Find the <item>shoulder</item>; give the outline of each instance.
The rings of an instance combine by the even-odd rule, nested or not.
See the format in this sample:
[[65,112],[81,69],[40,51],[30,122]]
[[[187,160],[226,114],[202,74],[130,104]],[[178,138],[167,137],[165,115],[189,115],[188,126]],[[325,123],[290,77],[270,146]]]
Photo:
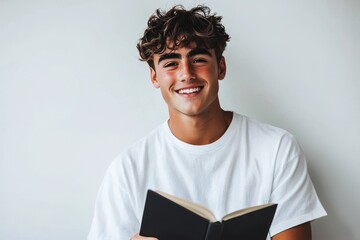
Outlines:
[[278,127],[272,125],[240,114],[234,113],[234,118],[238,126],[237,127],[238,134],[242,137],[248,146],[254,148],[260,152],[266,152],[271,151],[275,154],[279,155],[282,154],[288,154],[287,158],[292,156],[290,155],[296,155],[301,154],[301,148],[299,144],[293,135],[293,134],[282,128]]
[[294,137],[291,133],[284,129],[264,122],[258,120],[247,116],[236,113],[234,113],[235,118],[239,128],[238,129],[244,133],[249,134],[256,140],[275,141],[295,141]]
[[261,121],[247,116],[236,113],[234,113],[235,118],[239,119],[238,121],[242,128],[242,130],[249,131],[254,134],[259,134],[264,136],[275,137],[281,137],[281,136],[289,134],[289,132],[281,128]]
[[156,147],[160,144],[163,139],[164,132],[164,124],[162,124],[157,127],[145,136],[140,139],[131,145],[124,151],[118,156],[118,158],[124,156],[135,156],[140,154],[152,148]]
[[149,159],[149,156],[152,156],[161,146],[164,141],[164,135],[165,133],[164,128],[164,124],[161,124],[145,136],[138,140],[122,151],[118,154],[112,162],[109,168],[109,171],[118,173],[124,171],[125,168],[127,171],[144,166]]

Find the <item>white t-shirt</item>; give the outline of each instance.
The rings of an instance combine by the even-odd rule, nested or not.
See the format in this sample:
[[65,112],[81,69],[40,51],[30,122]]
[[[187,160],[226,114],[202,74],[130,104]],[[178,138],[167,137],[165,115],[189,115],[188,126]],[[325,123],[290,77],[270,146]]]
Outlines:
[[232,122],[222,137],[213,143],[206,145],[191,145],[181,141],[172,134],[166,122],[117,157],[108,169],[97,197],[94,216],[88,240],[118,240],[129,239],[139,231],[146,195],[148,189],[159,190],[188,200],[204,206],[211,210],[218,219],[230,212],[247,207],[271,202],[279,204],[272,224],[268,238],[284,230],[326,215],[308,175],[304,154],[291,134],[283,130],[234,113]]

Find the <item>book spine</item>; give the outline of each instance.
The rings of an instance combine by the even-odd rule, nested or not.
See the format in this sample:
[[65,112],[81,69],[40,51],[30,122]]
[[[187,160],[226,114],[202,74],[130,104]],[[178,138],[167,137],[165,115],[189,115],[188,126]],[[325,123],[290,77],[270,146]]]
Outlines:
[[205,240],[220,240],[221,238],[223,226],[224,225],[220,222],[210,222],[208,226],[207,232],[206,233]]

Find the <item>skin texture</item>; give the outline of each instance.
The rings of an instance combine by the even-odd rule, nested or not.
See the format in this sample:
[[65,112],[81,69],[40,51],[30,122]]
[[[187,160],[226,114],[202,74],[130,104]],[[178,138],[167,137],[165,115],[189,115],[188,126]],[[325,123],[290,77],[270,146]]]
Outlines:
[[[217,60],[213,49],[199,49],[193,44],[188,47],[183,47],[173,51],[168,50],[161,54],[154,54],[154,63],[155,69],[150,68],[150,75],[153,85],[160,90],[163,97],[168,106],[169,116],[170,116],[168,124],[173,134],[181,140],[190,144],[199,145],[208,144],[214,142],[222,136],[231,122],[232,114],[221,109],[218,97],[219,81],[224,79],[226,74],[226,64],[224,56]],[[311,227],[310,223],[305,223],[282,232],[272,237],[272,240],[311,240]],[[156,238],[141,237],[137,232],[130,240],[156,240]],[[195,90],[197,90],[191,93],[181,93],[181,91],[188,92]]]
[[272,240],[310,240],[312,239],[311,232],[311,226],[310,222],[306,222],[308,223],[305,223],[289,229],[278,234],[272,237]]

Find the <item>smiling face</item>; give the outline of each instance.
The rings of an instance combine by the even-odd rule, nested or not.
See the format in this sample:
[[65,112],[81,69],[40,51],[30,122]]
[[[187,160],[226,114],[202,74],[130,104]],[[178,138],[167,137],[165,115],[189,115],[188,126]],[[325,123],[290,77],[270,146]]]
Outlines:
[[206,113],[217,112],[220,108],[218,97],[218,93],[219,85],[218,80],[224,79],[226,71],[226,66],[225,59],[222,57],[218,63],[213,49],[197,48],[195,44],[191,44],[190,47],[181,47],[175,50],[167,49],[163,54],[155,54],[153,58],[154,62],[154,69],[150,67],[151,75],[151,79],[155,88],[160,88],[162,95],[168,106],[170,117],[176,117],[181,115],[192,116],[197,116]]

